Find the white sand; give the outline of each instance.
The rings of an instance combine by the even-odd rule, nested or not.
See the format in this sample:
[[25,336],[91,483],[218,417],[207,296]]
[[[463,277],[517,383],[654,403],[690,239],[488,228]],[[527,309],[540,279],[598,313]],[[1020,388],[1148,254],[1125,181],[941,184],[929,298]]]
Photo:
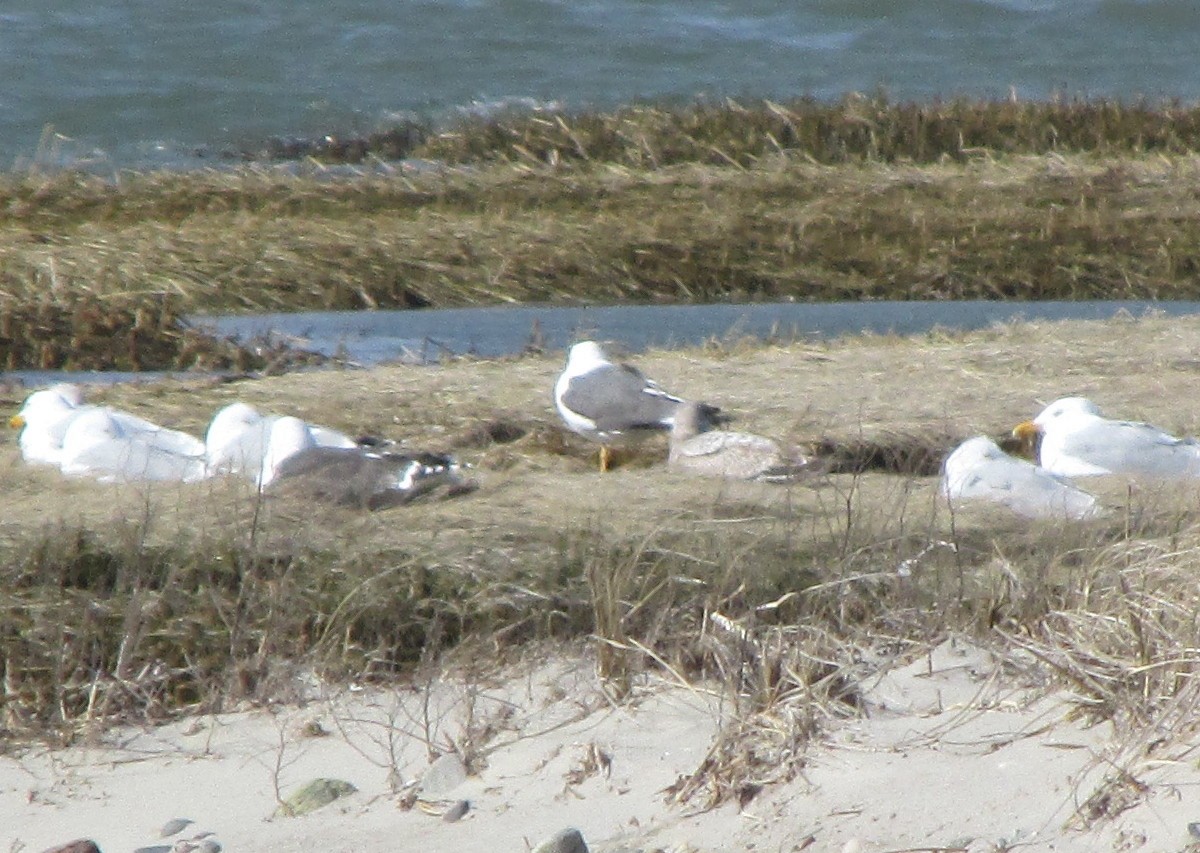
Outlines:
[[[615,705],[605,698],[586,658],[556,660],[491,684],[436,683],[425,718],[423,689],[347,691],[304,704],[183,720],[153,730],[110,730],[99,744],[0,758],[0,842],[6,850],[39,850],[78,837],[92,837],[106,853],[125,853],[160,841],[156,830],[173,817],[195,820],[181,837],[212,830],[229,851],[522,851],[567,825],[579,827],[593,850],[812,850],[999,849],[1019,842],[1024,850],[1180,849],[1188,843],[1187,823],[1200,817],[1200,772],[1182,744],[1179,761],[1146,763],[1124,754],[1107,723],[1088,728],[1062,694],[1041,695],[1025,673],[1002,667],[986,652],[959,640],[908,660],[885,661],[861,683],[867,703],[864,715],[830,722],[794,780],[767,787],[741,811],[733,801],[712,810],[667,804],[663,789],[699,766],[730,704],[711,692],[646,678],[628,701]],[[470,742],[469,730],[493,729],[479,740],[480,770],[457,783],[452,772],[423,797],[435,811],[461,798],[473,806],[464,819],[448,824],[418,808],[401,809],[388,775],[408,783],[426,771],[431,753]],[[316,776],[350,780],[360,791],[302,818],[273,817],[276,780],[284,794]],[[1115,770],[1115,761],[1146,786],[1127,811],[1085,828],[1077,810]],[[329,736],[304,736],[309,721],[319,721]],[[594,761],[612,760],[607,775]]]

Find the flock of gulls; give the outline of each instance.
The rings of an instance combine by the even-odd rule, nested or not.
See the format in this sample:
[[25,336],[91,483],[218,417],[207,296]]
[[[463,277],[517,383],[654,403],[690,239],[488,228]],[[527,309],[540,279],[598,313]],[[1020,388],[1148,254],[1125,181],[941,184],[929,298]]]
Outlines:
[[[449,495],[471,491],[477,484],[462,477],[463,466],[447,455],[401,450],[386,441],[358,438],[290,416],[264,414],[238,401],[216,412],[203,440],[110,407],[87,404],[78,385],[62,384],[32,393],[10,423],[21,431],[18,442],[26,463],[57,466],[64,475],[90,477],[106,482],[168,481],[190,483],[224,475],[243,475],[264,491],[299,482],[312,497],[374,509],[404,503],[436,491]],[[1027,518],[1089,519],[1105,513],[1098,500],[1073,481],[1110,475],[1146,480],[1200,478],[1200,443],[1190,438],[1177,438],[1149,424],[1105,419],[1095,404],[1078,396],[1053,401],[1034,419],[1015,426],[1013,435],[1036,462],[1006,453],[991,439],[980,434],[963,442],[945,458],[940,492],[952,504],[991,502]],[[617,361],[596,341],[574,343],[552,393],[564,426],[600,445],[600,471],[611,468],[615,448],[656,432],[670,432],[669,468],[691,475],[790,483],[819,471],[802,453],[761,435],[722,429],[726,418],[716,406],[670,394],[631,365]]]
[[1013,429],[1013,435],[1036,456],[1037,464],[1005,453],[993,441],[981,435],[970,439],[954,450],[944,462],[942,492],[951,503],[981,500],[1004,505],[1016,514],[1030,518],[1051,517],[1080,520],[1100,516],[1106,512],[1094,496],[1075,484],[1074,480],[1112,476],[1142,483],[1200,478],[1200,442],[1193,438],[1179,438],[1147,423],[1106,419],[1094,402],[1082,397],[1066,397],[1050,403],[1034,420],[1022,422]]
[[60,384],[30,394],[9,424],[20,430],[18,444],[25,463],[58,467],[67,476],[92,478],[102,482],[168,482],[191,483],[226,474],[247,477],[262,491],[294,480],[304,483],[312,494],[340,503],[376,508],[409,501],[436,488],[467,489],[470,485],[459,477],[460,466],[451,458],[431,453],[398,452],[371,440],[355,440],[343,433],[289,416],[265,415],[241,401],[225,406],[214,415],[203,440],[184,432],[167,428],[116,408],[86,404],[79,385]]

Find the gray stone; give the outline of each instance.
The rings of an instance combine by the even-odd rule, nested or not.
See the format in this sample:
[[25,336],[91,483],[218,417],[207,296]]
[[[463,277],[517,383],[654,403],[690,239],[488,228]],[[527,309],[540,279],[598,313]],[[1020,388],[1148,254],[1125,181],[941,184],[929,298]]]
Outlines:
[[65,844],[46,849],[43,853],[101,853],[100,849],[96,843],[89,839],[77,839]]
[[429,796],[438,797],[446,795],[465,781],[467,777],[467,771],[461,759],[454,753],[446,753],[434,761],[426,770],[422,776],[420,786],[421,793]]
[[441,819],[445,822],[452,823],[457,821],[467,814],[470,808],[470,803],[466,800],[460,800],[451,805],[443,814]]
[[160,830],[160,837],[165,838],[177,834],[195,821],[185,818],[177,818],[167,821]]
[[588,853],[589,850],[580,831],[574,828],[568,828],[560,831],[541,843],[534,849],[533,853]]
[[349,782],[335,779],[318,778],[307,783],[291,795],[276,811],[276,815],[297,816],[307,814],[320,808],[343,796],[356,792],[357,788]]

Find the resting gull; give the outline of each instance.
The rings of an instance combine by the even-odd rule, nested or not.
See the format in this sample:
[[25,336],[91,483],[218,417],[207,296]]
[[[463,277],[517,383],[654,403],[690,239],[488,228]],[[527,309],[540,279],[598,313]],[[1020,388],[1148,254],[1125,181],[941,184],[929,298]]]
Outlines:
[[18,413],[11,418],[9,422],[12,428],[21,430],[17,441],[24,461],[31,464],[41,464],[59,467],[61,463],[63,438],[72,420],[84,411],[95,407],[85,406],[82,390],[77,384],[62,383],[34,392],[27,397]]
[[215,414],[206,433],[205,444],[209,474],[240,473],[248,477],[261,487],[267,485],[275,475],[278,467],[288,456],[311,447],[353,448],[358,446],[353,439],[335,430],[310,424],[291,416],[264,415],[248,404],[236,402],[223,408]]
[[1114,474],[1164,479],[1200,477],[1200,443],[1191,438],[1177,438],[1156,427],[1144,423],[1108,420],[1102,416],[1096,404],[1082,397],[1066,397],[1051,403],[1037,417],[1014,428],[1013,434],[1027,444],[1034,445],[1040,439],[1038,458],[1042,467],[1054,474],[1070,477],[1081,477]]
[[1008,455],[993,441],[985,436],[976,436],[965,441],[948,456],[944,463],[941,490],[952,506],[969,501],[984,501],[1003,505],[1017,515],[1027,518],[1062,518],[1079,520],[1099,516],[1103,511],[1093,496],[1046,470],[1024,460]]
[[105,407],[97,407],[81,413],[70,422],[63,439],[61,469],[65,475],[93,477],[103,482],[134,482],[147,481],[196,482],[206,477],[205,446],[198,438],[183,432],[163,427],[128,413]]
[[452,457],[426,452],[379,452],[366,448],[311,447],[286,457],[278,467],[272,482],[272,490],[285,491],[338,504],[369,509],[379,509],[408,503],[436,491],[448,496],[473,491],[475,483],[461,479],[461,466]]
[[770,482],[791,482],[808,471],[808,461],[797,452],[789,454],[774,440],[754,434],[714,429],[705,404],[686,402],[677,407],[671,434],[668,464],[672,468],[699,475],[744,480],[760,480]]
[[22,429],[18,442],[25,460],[32,463],[56,465],[65,475],[93,477],[105,482],[165,481],[194,482],[205,477],[204,445],[194,436],[156,424],[126,412],[111,408],[84,404],[82,390],[74,384],[60,384],[30,395],[10,424]]
[[[611,445],[636,439],[650,432],[671,429],[677,408],[686,401],[668,393],[633,366],[612,361],[599,343],[589,340],[574,344],[569,351],[566,367],[556,382],[554,392],[556,407],[565,424],[573,431],[601,444],[600,471],[607,471],[611,463]],[[711,416],[720,410],[705,405],[706,412]]]

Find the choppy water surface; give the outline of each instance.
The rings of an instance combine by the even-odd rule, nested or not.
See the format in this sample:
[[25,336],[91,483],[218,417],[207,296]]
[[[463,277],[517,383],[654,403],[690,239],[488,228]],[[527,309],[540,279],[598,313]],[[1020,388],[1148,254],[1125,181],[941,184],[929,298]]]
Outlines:
[[1200,15],[1190,0],[574,0],[4,0],[0,16],[0,169],[33,156],[48,124],[60,135],[45,137],[42,160],[91,160],[100,165],[202,165],[223,148],[254,144],[269,136],[308,135],[336,129],[372,130],[396,115],[446,116],[508,104],[607,107],[634,101],[729,96],[831,98],[881,87],[900,100],[959,95],[1043,98],[1053,92],[1087,96],[1200,98]]

